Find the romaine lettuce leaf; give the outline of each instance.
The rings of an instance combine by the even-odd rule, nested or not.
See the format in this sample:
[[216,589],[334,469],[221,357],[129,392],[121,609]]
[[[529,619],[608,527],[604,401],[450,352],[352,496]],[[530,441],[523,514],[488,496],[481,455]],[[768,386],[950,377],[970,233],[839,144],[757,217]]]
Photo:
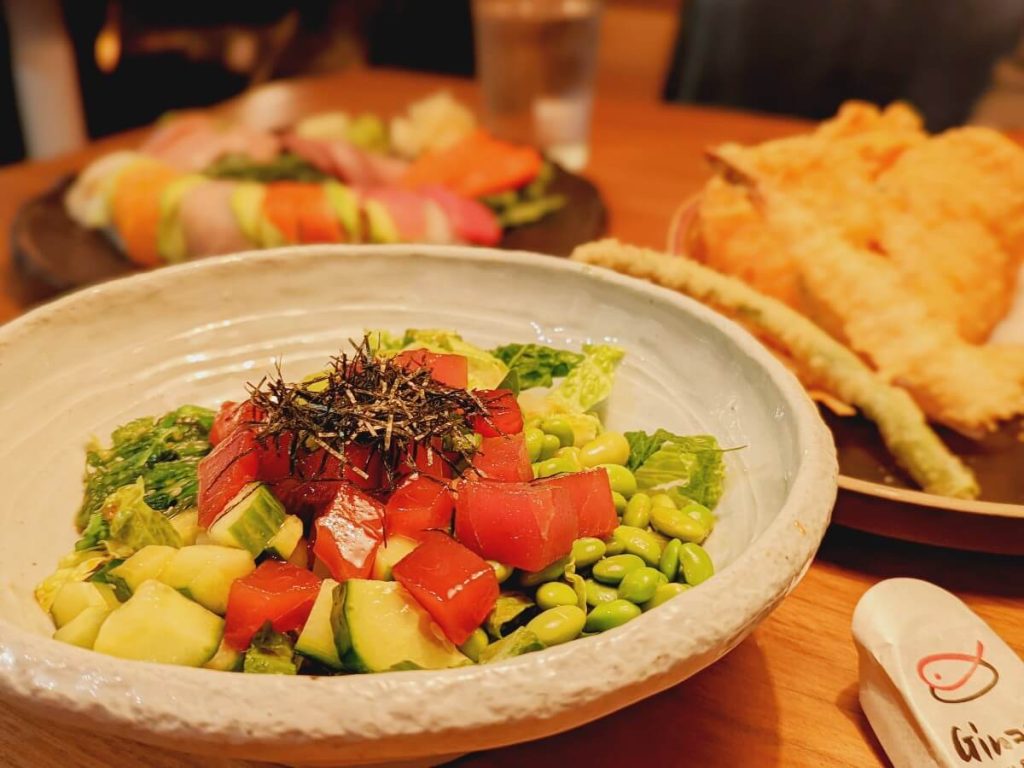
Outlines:
[[135,483],[118,489],[109,496],[104,503],[100,513],[105,520],[109,521],[109,542],[136,551],[147,545],[164,545],[181,548],[182,544],[181,537],[168,518],[148,505],[145,500],[145,484],[141,478]]
[[492,350],[492,354],[504,362],[517,376],[520,388],[524,390],[537,387],[552,387],[554,379],[566,376],[583,358],[583,354],[530,343],[532,344],[508,344]]
[[583,358],[548,396],[548,401],[559,411],[571,413],[583,413],[589,411],[607,398],[612,390],[615,370],[625,354],[621,348],[611,345],[583,345]]
[[85,581],[114,558],[107,551],[93,550],[72,552],[61,559],[56,570],[36,587],[34,594],[38,603],[44,611],[49,612],[57,592],[66,583],[74,581]]
[[401,340],[401,345],[396,347],[398,338],[386,331],[373,330],[369,332],[371,346],[376,354],[383,355],[394,354],[404,349],[425,349],[436,353],[461,355],[466,357],[468,362],[468,385],[470,389],[495,389],[505,378],[509,369],[502,361],[489,352],[463,340],[459,334],[452,331],[440,329],[407,329]]
[[716,506],[724,490],[724,470],[723,451],[714,437],[709,435],[679,436],[665,430],[659,430],[652,435],[641,432],[625,432],[631,451],[628,467],[633,470],[640,490],[666,492],[678,505],[692,499],[712,510]]

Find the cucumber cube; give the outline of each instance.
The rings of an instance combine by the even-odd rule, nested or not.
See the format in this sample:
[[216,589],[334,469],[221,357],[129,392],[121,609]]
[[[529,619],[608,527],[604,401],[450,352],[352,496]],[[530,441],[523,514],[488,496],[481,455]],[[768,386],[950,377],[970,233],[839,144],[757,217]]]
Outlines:
[[267,545],[267,550],[281,559],[289,560],[295,551],[303,537],[303,524],[301,519],[293,515],[287,515],[276,534],[270,539]]
[[286,514],[284,507],[264,484],[258,482],[246,484],[229,504],[228,509],[208,530],[209,537],[217,544],[248,550],[254,558],[264,551],[273,537],[279,532],[285,522]]
[[53,639],[87,649],[92,649],[101,626],[112,611],[109,607],[98,607],[94,606],[85,609],[74,618],[59,629],[53,635]]
[[377,580],[388,581],[392,580],[392,570],[395,564],[415,549],[420,543],[415,540],[407,537],[395,535],[388,538],[386,543],[379,547],[375,556],[372,572],[372,578]]
[[340,670],[342,665],[337,649],[331,619],[338,582],[329,578],[324,580],[310,614],[296,643],[295,650],[299,653],[320,662],[331,669]]
[[144,581],[151,579],[157,579],[169,560],[179,550],[174,547],[163,545],[149,545],[139,550],[122,563],[111,570],[112,575],[121,578],[133,593]]
[[220,645],[223,633],[223,619],[159,581],[149,580],[141,584],[130,600],[110,614],[100,628],[93,647],[96,651],[121,658],[197,667],[203,665],[215,655]]
[[57,628],[63,627],[88,608],[93,607],[105,608],[109,611],[120,605],[111,586],[103,583],[71,581],[64,584],[56,593],[51,609],[51,613]]
[[255,569],[254,559],[246,550],[214,545],[194,545],[179,549],[169,560],[159,575],[159,580],[217,614],[223,615],[226,611],[228,597],[232,583],[237,579],[246,576]]

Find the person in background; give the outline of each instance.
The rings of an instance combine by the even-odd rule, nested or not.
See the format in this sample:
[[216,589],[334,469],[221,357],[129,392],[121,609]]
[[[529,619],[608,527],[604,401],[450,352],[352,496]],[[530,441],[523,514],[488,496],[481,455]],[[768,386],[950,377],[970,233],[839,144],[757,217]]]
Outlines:
[[664,97],[672,101],[712,104],[822,119],[832,114],[845,99],[861,99],[880,104],[902,99],[909,101],[922,112],[928,128],[934,132],[967,121],[974,106],[988,87],[995,62],[1015,49],[1024,29],[1024,0],[685,0],[681,29]]

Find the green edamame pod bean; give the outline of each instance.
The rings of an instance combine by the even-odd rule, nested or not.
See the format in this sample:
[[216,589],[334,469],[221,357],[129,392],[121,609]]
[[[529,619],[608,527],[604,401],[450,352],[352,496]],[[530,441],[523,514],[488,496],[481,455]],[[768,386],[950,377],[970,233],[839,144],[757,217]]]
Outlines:
[[574,433],[571,425],[566,419],[559,417],[550,417],[542,421],[540,427],[547,435],[551,435],[557,437],[561,446],[572,446],[574,443]]
[[636,555],[643,559],[646,564],[652,566],[657,566],[660,560],[662,548],[658,541],[647,531],[643,529],[624,525],[619,525],[613,533],[613,538],[622,542],[626,553]]
[[462,653],[476,663],[479,659],[480,653],[486,648],[489,643],[489,639],[486,633],[483,629],[478,627],[459,648]]
[[651,512],[651,526],[657,531],[669,537],[679,539],[685,542],[702,542],[709,532],[695,519],[677,509],[660,506],[653,506]]
[[595,579],[606,584],[618,584],[627,573],[645,566],[644,560],[635,554],[620,554],[602,559],[593,566],[592,574]]
[[609,557],[621,554],[625,552],[625,548],[623,542],[614,538],[605,541],[606,547],[605,557]]
[[680,568],[683,576],[688,584],[695,586],[701,584],[714,574],[714,568],[711,558],[705,549],[698,544],[690,542],[682,545],[680,549]]
[[651,497],[652,506],[660,506],[674,509],[678,508],[671,496],[665,493],[658,493]]
[[549,459],[543,460],[534,465],[535,469],[535,476],[538,478],[550,477],[557,474],[566,473],[577,471],[569,459],[565,457],[554,457]]
[[646,567],[627,573],[618,586],[618,597],[639,605],[645,603],[653,598],[659,585],[659,580],[662,575],[657,569]]
[[538,428],[529,427],[524,430],[524,440],[531,463],[537,462],[541,457],[543,447],[544,435],[543,431]]
[[715,525],[715,518],[710,509],[695,501],[690,501],[680,509],[683,513],[698,521],[709,534]]
[[587,620],[587,614],[574,603],[570,605],[562,605],[548,609],[536,616],[526,625],[529,630],[533,632],[544,646],[549,647],[573,640],[582,632]]
[[542,420],[540,417],[531,417],[525,421],[524,425],[524,429],[529,429],[531,428],[540,429],[540,425]]
[[637,482],[635,476],[626,467],[614,464],[603,464],[599,466],[607,471],[612,492],[618,492],[628,499],[632,497],[637,491]]
[[592,579],[587,579],[585,583],[586,601],[587,605],[592,607],[618,599],[618,594],[616,588],[604,585]]
[[501,584],[508,580],[512,574],[514,569],[512,567],[493,560],[487,560],[488,563],[494,571],[498,583]]
[[644,612],[660,605],[675,596],[691,588],[691,585],[673,582],[659,585],[655,592],[653,597],[641,606]]
[[589,632],[602,632],[622,625],[642,614],[640,607],[624,599],[617,599],[610,602],[603,603],[593,608],[586,618],[585,629]]
[[651,500],[647,494],[638,491],[628,502],[627,507],[622,520],[623,524],[634,527],[643,529],[649,525],[650,518]]
[[535,597],[535,602],[543,611],[563,605],[577,605],[577,598],[575,592],[571,586],[562,582],[555,581],[542,584],[537,590]]
[[624,435],[617,432],[606,432],[585,443],[580,450],[580,459],[583,466],[588,468],[606,464],[624,465],[628,461],[630,452],[629,444]]
[[571,552],[571,556],[577,568],[585,568],[590,566],[597,562],[605,555],[606,549],[605,542],[600,539],[592,537],[584,537],[574,541]]
[[668,581],[675,581],[679,570],[679,552],[682,542],[678,539],[673,539],[663,548],[661,557],[658,567],[660,572],[665,576]]
[[534,587],[544,583],[559,580],[563,576],[569,558],[562,558],[542,570],[538,572],[523,572],[520,576],[520,583],[526,587]]
[[568,471],[575,472],[580,472],[583,468],[579,458],[579,449],[571,446],[558,449],[555,454],[555,458],[560,459],[572,468]]
[[540,456],[540,460],[545,460],[553,457],[555,453],[561,446],[561,444],[557,436],[545,434],[542,440],[542,448]]
[[626,512],[628,505],[627,499],[620,493],[613,491],[612,494],[613,503],[615,508],[616,514],[622,517]]

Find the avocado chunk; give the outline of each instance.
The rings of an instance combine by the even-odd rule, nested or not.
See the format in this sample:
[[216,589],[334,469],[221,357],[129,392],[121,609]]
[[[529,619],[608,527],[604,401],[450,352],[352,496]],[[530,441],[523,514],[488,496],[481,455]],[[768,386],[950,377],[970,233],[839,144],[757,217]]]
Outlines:
[[396,582],[350,579],[341,587],[332,612],[332,626],[339,657],[346,669],[356,672],[381,672],[396,669],[438,669],[468,665],[473,663],[457,649],[404,587]]

